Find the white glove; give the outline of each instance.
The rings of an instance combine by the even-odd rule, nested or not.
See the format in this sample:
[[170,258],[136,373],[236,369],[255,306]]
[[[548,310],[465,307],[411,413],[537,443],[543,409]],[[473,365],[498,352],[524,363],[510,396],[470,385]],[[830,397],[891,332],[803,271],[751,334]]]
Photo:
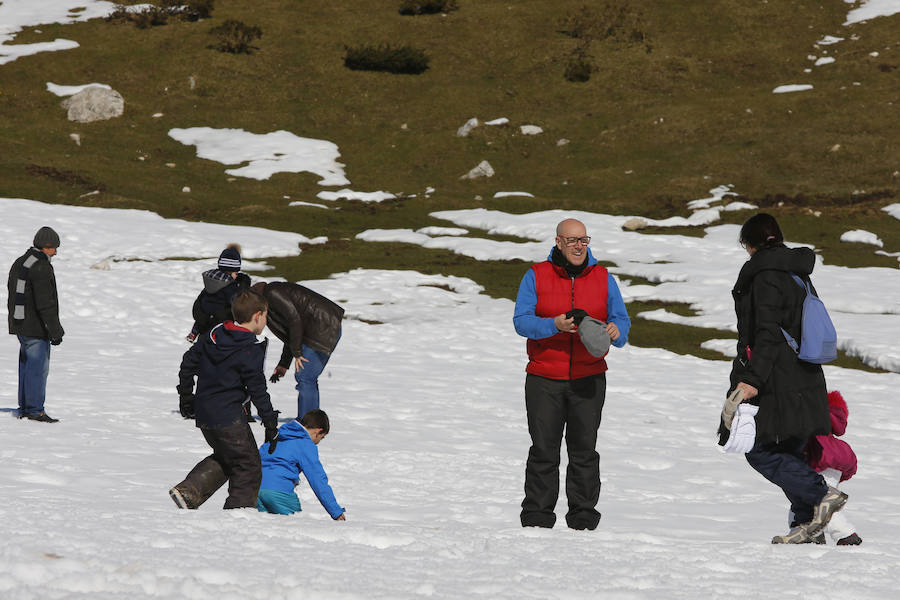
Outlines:
[[755,423],[755,416],[758,411],[758,406],[742,403],[737,408],[730,432],[728,440],[724,446],[724,451],[728,453],[747,453],[752,449],[755,443],[756,430]]

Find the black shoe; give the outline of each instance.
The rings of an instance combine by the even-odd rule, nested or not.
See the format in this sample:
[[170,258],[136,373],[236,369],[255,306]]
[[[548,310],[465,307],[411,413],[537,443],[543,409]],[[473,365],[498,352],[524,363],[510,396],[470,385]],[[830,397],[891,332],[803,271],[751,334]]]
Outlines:
[[54,423],[59,422],[59,420],[51,417],[46,413],[42,412],[43,413],[36,414],[26,415],[26,419],[34,421],[44,422],[49,423]]
[[840,539],[837,543],[837,545],[861,545],[862,541],[858,534],[854,532],[850,535]]

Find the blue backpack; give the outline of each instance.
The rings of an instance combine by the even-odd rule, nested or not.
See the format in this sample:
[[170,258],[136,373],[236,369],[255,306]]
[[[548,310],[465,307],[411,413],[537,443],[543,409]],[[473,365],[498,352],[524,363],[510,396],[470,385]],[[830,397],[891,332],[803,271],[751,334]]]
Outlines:
[[812,291],[809,285],[796,275],[792,274],[793,278],[798,285],[805,289],[807,293],[802,306],[801,325],[801,337],[799,345],[795,339],[783,328],[780,328],[787,342],[797,355],[799,359],[810,363],[821,364],[828,363],[837,357],[837,340],[836,331],[823,303]]

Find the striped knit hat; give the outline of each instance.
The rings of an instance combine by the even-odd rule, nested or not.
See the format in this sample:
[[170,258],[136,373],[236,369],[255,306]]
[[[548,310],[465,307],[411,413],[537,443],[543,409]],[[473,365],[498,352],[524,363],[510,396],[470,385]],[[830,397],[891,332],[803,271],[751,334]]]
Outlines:
[[241,270],[241,257],[237,249],[229,247],[223,250],[218,259],[218,269],[227,272],[236,272]]

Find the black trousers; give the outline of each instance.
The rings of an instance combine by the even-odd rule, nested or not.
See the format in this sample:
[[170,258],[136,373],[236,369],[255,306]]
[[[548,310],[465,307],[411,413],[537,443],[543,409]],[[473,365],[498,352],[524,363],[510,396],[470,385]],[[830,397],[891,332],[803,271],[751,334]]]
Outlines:
[[554,380],[530,374],[526,375],[525,396],[528,426],[532,442],[527,459],[524,490],[525,494],[520,517],[523,526],[553,527],[556,520],[554,510],[559,494],[559,470],[561,445],[564,433],[569,461],[566,476],[566,494],[569,508],[566,516],[567,526],[576,529],[596,529],[601,515],[596,509],[600,491],[599,456],[595,448],[606,391],[605,372],[597,375],[573,380]]
[[821,501],[827,491],[827,485],[823,477],[809,466],[803,450],[808,440],[790,438],[777,443],[757,443],[745,456],[748,463],[768,480],[781,488],[790,503],[794,518],[791,526],[808,522],[812,519],[814,507]]
[[227,481],[229,494],[224,505],[224,509],[251,507],[257,507],[257,497],[262,477],[261,462],[256,441],[248,423],[247,422],[220,428],[199,428],[214,453],[200,461],[177,487],[192,508],[199,507]]

